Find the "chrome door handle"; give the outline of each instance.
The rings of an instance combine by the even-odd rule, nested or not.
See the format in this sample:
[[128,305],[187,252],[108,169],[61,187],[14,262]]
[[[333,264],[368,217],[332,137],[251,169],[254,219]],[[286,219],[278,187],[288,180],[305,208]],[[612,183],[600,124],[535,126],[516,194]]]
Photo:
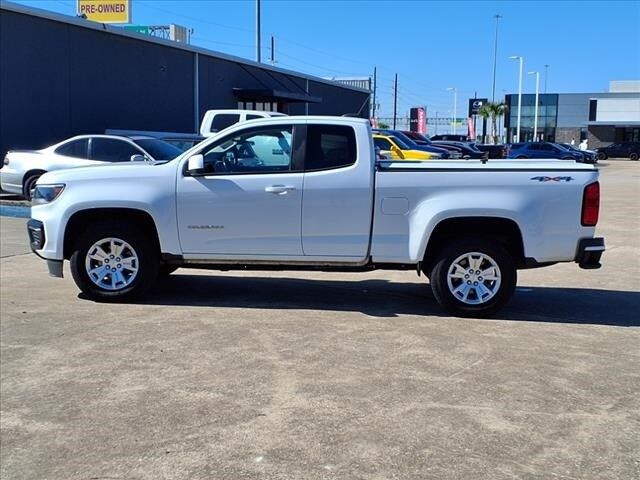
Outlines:
[[293,186],[283,185],[270,185],[265,188],[265,192],[270,193],[278,194],[281,195],[285,194],[290,191],[294,191],[297,189]]

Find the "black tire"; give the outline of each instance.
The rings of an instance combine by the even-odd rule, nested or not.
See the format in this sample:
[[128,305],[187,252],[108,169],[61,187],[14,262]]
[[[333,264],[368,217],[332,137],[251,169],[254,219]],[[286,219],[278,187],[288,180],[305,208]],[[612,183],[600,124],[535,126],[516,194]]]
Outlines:
[[603,152],[598,152],[597,155],[597,159],[600,160],[606,160],[607,158],[607,154]]
[[23,194],[24,198],[30,201],[31,199],[31,191],[35,186],[38,180],[45,172],[40,172],[36,173],[32,173],[25,177],[23,184]]
[[[153,286],[157,278],[160,265],[159,253],[156,243],[133,223],[117,221],[105,221],[88,225],[75,243],[70,260],[70,267],[73,279],[82,292],[93,300],[109,302],[126,302],[138,298]],[[104,288],[97,284],[89,277],[85,263],[89,249],[99,241],[107,238],[115,238],[125,242],[132,248],[137,256],[137,271],[135,275],[125,272],[122,276],[133,277],[128,285],[124,285],[120,288],[111,290]],[[107,279],[111,275],[108,271],[102,279]]]
[[638,153],[632,152],[634,153],[631,153],[629,158],[633,161],[637,161],[639,157]]
[[[478,238],[480,239],[455,241],[439,253],[431,270],[430,283],[434,296],[440,305],[455,316],[466,317],[487,317],[494,314],[509,301],[515,290],[517,279],[517,272],[513,257],[502,244],[493,239],[487,238]],[[470,291],[468,292],[469,302],[465,302],[455,296],[449,287],[448,274],[455,261],[464,255],[472,252],[479,253],[495,262],[499,270],[500,283],[486,279],[481,283],[491,289],[493,284],[496,289],[492,296],[482,303],[474,304],[469,303],[479,299],[474,284],[469,284],[469,289],[473,289],[473,298]],[[483,263],[483,267],[477,266],[477,272],[488,268],[488,264]],[[456,287],[470,280],[460,279],[460,284],[452,285]],[[470,277],[471,281],[482,280],[482,277]],[[469,272],[465,271],[465,275]]]

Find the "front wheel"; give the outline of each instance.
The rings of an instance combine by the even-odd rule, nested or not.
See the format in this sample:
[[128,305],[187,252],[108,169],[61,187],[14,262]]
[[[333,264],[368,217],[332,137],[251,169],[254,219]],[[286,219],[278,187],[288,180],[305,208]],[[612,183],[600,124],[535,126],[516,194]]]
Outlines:
[[430,280],[434,296],[441,306],[454,315],[464,317],[487,317],[497,312],[512,296],[515,290],[517,274],[513,257],[499,242],[488,239],[479,239],[475,240],[462,240],[453,243],[439,254],[431,271]]
[[629,158],[633,161],[637,161],[639,157],[638,153],[637,153],[633,152],[635,153],[631,153]]
[[607,155],[603,152],[598,152],[597,157],[598,160],[605,160],[607,159]]
[[158,275],[159,257],[155,244],[134,225],[126,222],[107,221],[90,225],[76,243],[70,259],[71,272],[76,285],[91,299],[99,301],[129,301],[141,295],[153,286]]

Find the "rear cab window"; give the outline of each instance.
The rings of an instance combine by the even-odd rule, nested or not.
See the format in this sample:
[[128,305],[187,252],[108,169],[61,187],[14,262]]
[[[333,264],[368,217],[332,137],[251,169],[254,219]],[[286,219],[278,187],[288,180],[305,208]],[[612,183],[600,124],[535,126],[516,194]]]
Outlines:
[[240,114],[225,114],[221,113],[215,115],[212,120],[211,127],[211,132],[217,132],[237,123],[240,121]]
[[307,126],[307,140],[305,160],[305,171],[315,171],[333,169],[347,167],[355,164],[357,157],[357,150],[355,133],[352,127],[339,125],[311,125]]

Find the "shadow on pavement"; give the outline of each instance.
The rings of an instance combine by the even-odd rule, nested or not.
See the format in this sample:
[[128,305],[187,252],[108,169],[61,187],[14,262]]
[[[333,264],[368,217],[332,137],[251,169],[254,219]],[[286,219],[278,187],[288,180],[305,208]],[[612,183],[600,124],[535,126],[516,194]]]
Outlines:
[[[404,283],[373,279],[350,281],[287,278],[243,277],[199,275],[174,275],[161,282],[151,294],[143,300],[145,304],[159,305],[245,308],[264,309],[301,309],[361,312],[374,317],[395,317],[399,315],[417,315],[448,316],[435,301],[427,283]],[[632,292],[589,289],[539,287],[519,287],[512,301],[496,316],[494,320],[505,320],[589,324],[617,326],[640,326],[640,292]]]

